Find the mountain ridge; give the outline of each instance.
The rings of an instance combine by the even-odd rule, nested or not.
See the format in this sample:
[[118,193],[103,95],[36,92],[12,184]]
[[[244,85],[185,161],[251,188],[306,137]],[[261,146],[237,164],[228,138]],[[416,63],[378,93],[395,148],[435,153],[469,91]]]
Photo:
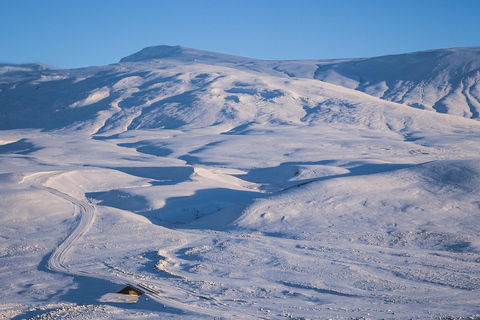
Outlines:
[[216,60],[230,61],[241,60],[257,60],[255,59],[233,55],[197,49],[187,47],[179,45],[172,46],[166,45],[159,45],[157,46],[153,46],[147,47],[137,52],[120,59],[119,63],[132,62],[138,62],[157,59],[166,59],[170,58],[177,59],[181,59],[187,61],[192,61],[199,60],[203,61],[207,60],[211,61]]
[[[119,63],[106,66],[65,70],[48,68],[42,65],[0,66],[0,129],[39,128],[45,130],[57,130],[63,128],[87,129],[95,133],[118,132],[138,128],[146,129],[203,126],[226,122],[234,127],[256,122],[310,123],[321,121],[352,121],[355,108],[345,109],[338,106],[370,105],[387,106],[389,101],[404,107],[402,118],[408,114],[415,118],[418,113],[413,109],[421,109],[443,114],[478,120],[480,108],[480,47],[434,50],[408,54],[348,60],[309,61],[264,61],[176,46],[156,46],[146,48],[125,58]],[[356,94],[360,92],[376,99],[372,99]],[[359,119],[372,118],[358,115]],[[457,121],[444,119],[439,122]],[[440,118],[432,113],[431,117]]]
[[[368,127],[381,125],[373,120],[376,108],[380,114],[387,110],[390,127],[399,132],[402,128],[395,119],[435,117],[440,124],[452,121],[460,123],[465,121],[442,119],[446,115],[434,114],[428,115],[395,102],[383,101],[364,93],[323,81],[299,77],[290,77],[261,61],[246,68],[230,63],[218,65],[193,60],[183,63],[173,63],[168,58],[124,63],[102,67],[95,67],[73,70],[39,70],[34,77],[30,71],[22,81],[18,81],[18,74],[10,81],[0,81],[1,108],[0,129],[39,128],[46,130],[55,130],[66,128],[87,129],[95,133],[119,132],[134,129],[151,129],[160,128],[175,129],[183,127],[203,127],[227,122],[232,128],[251,123],[293,123],[306,125],[325,121],[329,122],[358,123]],[[175,57],[179,54],[176,48],[160,48],[164,57]],[[264,68],[270,72],[261,73]],[[2,78],[8,79],[8,74]]]
[[401,54],[388,55],[368,58],[339,59],[331,60],[260,60],[193,49],[181,46],[156,46],[146,48],[134,54],[120,60],[120,62],[138,62],[156,59],[180,59],[184,61],[195,61],[211,64],[228,64],[236,68],[245,68],[271,74],[279,72],[291,77],[296,77],[319,80],[363,92],[385,100],[401,103],[416,108],[423,109],[475,119],[480,118],[480,47],[473,47],[438,49]]

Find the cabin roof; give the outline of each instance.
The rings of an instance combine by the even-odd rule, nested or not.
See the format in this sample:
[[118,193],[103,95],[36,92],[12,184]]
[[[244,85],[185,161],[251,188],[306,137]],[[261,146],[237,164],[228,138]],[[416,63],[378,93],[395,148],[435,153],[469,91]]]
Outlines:
[[145,292],[142,290],[131,285],[127,284],[127,285],[128,286],[117,292],[121,294],[134,295],[140,296],[144,294]]

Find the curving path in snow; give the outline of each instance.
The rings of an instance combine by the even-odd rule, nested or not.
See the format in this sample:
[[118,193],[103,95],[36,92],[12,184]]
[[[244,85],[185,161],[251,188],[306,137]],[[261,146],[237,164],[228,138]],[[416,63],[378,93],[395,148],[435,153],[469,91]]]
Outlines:
[[[237,319],[249,319],[253,318],[264,319],[271,319],[268,317],[263,317],[256,314],[251,314],[247,313],[243,310],[236,310],[226,306],[212,297],[203,297],[193,290],[187,290],[171,285],[167,284],[163,281],[145,281],[138,283],[130,276],[126,275],[113,278],[105,275],[101,279],[117,282],[130,282],[135,283],[140,287],[146,286],[161,287],[163,292],[156,292],[153,290],[148,290],[144,293],[158,303],[182,310],[213,317],[234,317]],[[39,189],[44,190],[71,203],[75,208],[75,222],[71,232],[58,246],[52,253],[47,262],[47,268],[56,272],[92,277],[92,275],[87,272],[83,272],[78,270],[70,270],[68,263],[69,255],[75,243],[84,235],[89,231],[95,220],[97,210],[95,206],[86,200],[80,200],[65,193],[45,185],[48,179],[63,172],[56,171],[56,172],[41,173],[41,177],[37,178],[34,183],[35,187]],[[204,301],[208,300],[208,304],[198,305],[198,301]],[[97,275],[92,278],[99,278]]]
[[45,190],[56,196],[57,196],[69,202],[74,205],[76,209],[75,216],[75,224],[71,233],[67,237],[52,253],[47,263],[47,268],[53,271],[68,273],[72,273],[68,268],[67,262],[69,253],[72,248],[74,243],[80,239],[84,234],[88,232],[94,221],[96,210],[93,205],[86,201],[82,201],[62,192],[50,187],[45,186],[45,182],[51,177],[58,174],[58,172],[52,172],[44,175],[36,180],[35,184],[37,188]]

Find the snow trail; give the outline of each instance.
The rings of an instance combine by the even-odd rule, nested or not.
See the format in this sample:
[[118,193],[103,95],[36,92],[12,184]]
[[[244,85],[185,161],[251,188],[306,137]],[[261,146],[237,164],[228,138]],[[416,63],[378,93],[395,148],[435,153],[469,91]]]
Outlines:
[[43,175],[35,181],[35,185],[37,188],[45,190],[56,196],[61,198],[73,204],[77,209],[75,213],[76,216],[73,230],[67,237],[52,253],[47,263],[47,268],[53,271],[65,273],[72,273],[68,268],[67,262],[68,260],[68,256],[74,244],[85,234],[89,231],[95,219],[96,209],[93,205],[86,201],[82,201],[62,192],[50,187],[45,186],[46,181],[53,176],[59,174],[58,172],[54,172]]
[[[66,172],[56,172],[42,173],[41,177],[36,179],[34,183],[35,187],[46,191],[69,202],[75,206],[75,220],[73,230],[58,246],[52,253],[47,262],[47,268],[55,272],[98,278],[98,274],[94,276],[87,272],[76,270],[72,270],[68,264],[68,259],[74,245],[78,241],[90,230],[95,220],[97,212],[96,206],[87,201],[80,200],[56,189],[46,186],[47,179]],[[250,314],[244,310],[238,310],[235,313],[235,308],[228,307],[213,297],[204,297],[192,290],[186,290],[176,286],[166,284],[164,281],[150,281],[152,280],[136,284],[140,287],[151,286],[160,286],[164,295],[153,290],[146,291],[145,295],[161,304],[198,314],[215,317],[233,317],[236,319],[271,319],[268,317],[260,317],[256,314]],[[133,280],[131,276],[117,276],[115,277],[103,276],[102,280],[112,281],[117,283],[123,281],[127,283]],[[212,301],[209,305],[202,305],[196,306],[189,303],[192,297],[198,299],[198,301],[205,300]],[[185,303],[180,300],[186,300],[182,296],[189,297]],[[204,307],[210,305],[211,309]]]

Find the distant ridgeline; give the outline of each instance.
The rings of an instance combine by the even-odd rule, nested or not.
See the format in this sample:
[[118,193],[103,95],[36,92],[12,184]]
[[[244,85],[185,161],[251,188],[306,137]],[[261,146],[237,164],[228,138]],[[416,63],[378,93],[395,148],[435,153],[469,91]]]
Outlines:
[[228,63],[263,65],[277,71],[282,71],[290,77],[312,78],[354,89],[385,100],[397,102],[421,109],[428,109],[469,118],[479,118],[480,106],[480,47],[444,49],[413,53],[369,58],[317,61],[262,61],[192,49],[180,46],[157,46],[146,48],[134,54],[120,60],[120,62],[136,62],[151,59],[178,58],[185,61],[194,60],[206,63]]
[[[138,128],[177,128],[183,126],[201,126],[229,122],[233,125],[242,125],[257,121],[296,123],[319,119],[319,111],[324,117],[326,109],[320,107],[336,96],[334,87],[325,85],[329,83],[368,94],[373,97],[424,110],[474,119],[478,119],[480,114],[480,47],[435,50],[415,53],[358,59],[287,61],[265,61],[193,49],[180,46],[156,46],[149,47],[122,59],[119,63],[106,66],[64,70],[48,68],[41,65],[0,65],[0,129],[35,128],[50,130],[65,128],[88,131],[92,133],[117,132]],[[352,95],[352,100],[365,98]],[[267,117],[258,118],[263,114],[271,114]],[[271,112],[280,108],[281,112]]]

